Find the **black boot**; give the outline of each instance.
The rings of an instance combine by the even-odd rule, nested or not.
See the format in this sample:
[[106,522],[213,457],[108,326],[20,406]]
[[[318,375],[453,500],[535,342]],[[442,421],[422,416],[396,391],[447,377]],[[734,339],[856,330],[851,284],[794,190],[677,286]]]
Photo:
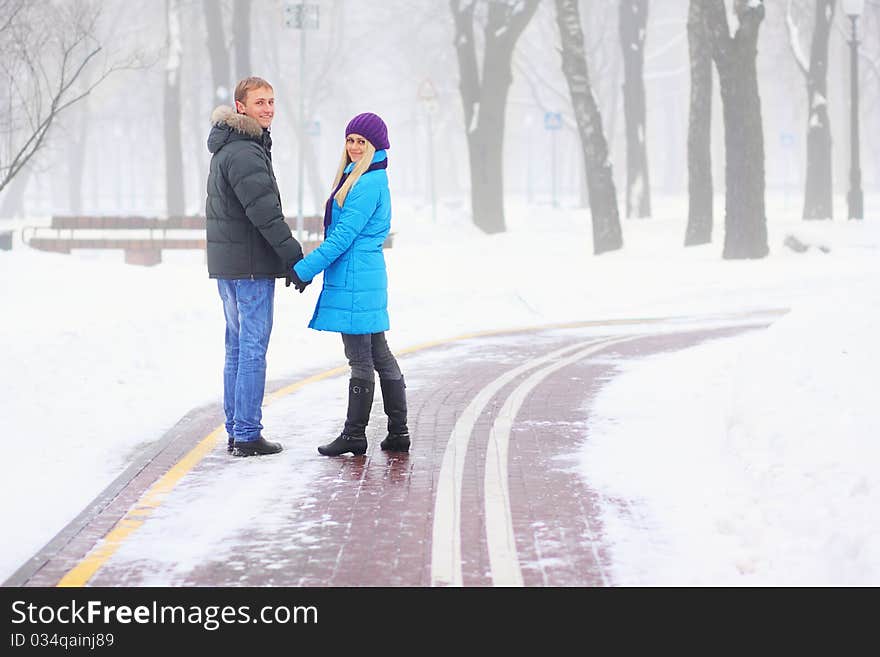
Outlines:
[[256,440],[243,442],[237,440],[233,442],[233,456],[244,457],[259,455],[263,455],[274,454],[282,451],[282,445],[278,443],[267,441],[260,435]]
[[410,445],[410,438],[407,426],[407,409],[404,377],[397,380],[380,380],[385,413],[388,417],[388,436],[380,443],[381,450],[408,452]]
[[352,378],[349,382],[347,415],[343,431],[336,439],[329,443],[318,447],[318,452],[323,455],[330,456],[337,456],[349,452],[355,455],[361,455],[365,453],[367,448],[367,440],[365,434],[366,427],[368,423],[373,400],[374,390],[372,381]]

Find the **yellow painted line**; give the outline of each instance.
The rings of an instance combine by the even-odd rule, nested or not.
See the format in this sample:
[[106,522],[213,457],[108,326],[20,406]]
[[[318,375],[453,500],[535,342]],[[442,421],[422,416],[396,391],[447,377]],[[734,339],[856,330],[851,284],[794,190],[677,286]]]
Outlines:
[[[719,314],[700,317],[666,317],[644,318],[626,318],[606,320],[595,320],[555,323],[551,324],[518,328],[495,329],[464,334],[451,338],[422,343],[394,352],[398,354],[406,354],[433,347],[473,338],[538,331],[561,329],[609,326],[638,325],[661,323],[679,319],[686,319],[696,321],[704,321],[737,317],[741,315],[733,315]],[[788,309],[774,309],[761,310],[758,314],[779,315],[787,313]]]
[[[395,350],[396,354],[403,355],[468,339],[506,334],[512,334],[535,331],[596,326],[607,326],[635,324],[658,323],[668,321],[672,318],[638,318],[634,319],[600,320],[550,324],[534,327],[495,329],[458,335],[454,337],[421,343],[401,350]],[[341,366],[317,374],[279,389],[265,396],[264,406],[307,385],[349,371],[348,366]]]
[[[79,587],[86,586],[95,573],[112,557],[126,539],[139,528],[185,475],[191,470],[222,440],[226,442],[225,425],[214,429],[147,490],[138,501],[116,524],[100,543],[59,581],[57,587]],[[659,323],[679,318],[634,318],[634,319],[598,320],[565,323],[510,329],[500,329],[475,332],[445,339],[423,343],[398,351],[401,355],[415,352],[472,338],[537,331],[580,327]],[[279,389],[265,396],[264,406],[269,404],[311,383],[345,373],[349,369],[347,365],[325,371]],[[787,311],[775,309],[767,312],[771,314]]]
[[499,329],[476,332],[461,335],[451,338],[417,344],[396,352],[400,354],[405,354],[415,352],[433,347],[473,338],[494,336],[505,334],[513,334],[536,331],[570,328],[578,328],[594,326],[607,326],[631,324],[640,324],[667,321],[671,318],[638,318],[640,319],[600,320],[565,323],[560,323],[512,329]]
[[225,426],[221,425],[204,438],[146,491],[135,505],[121,518],[98,546],[92,551],[60,580],[57,587],[78,587],[85,586],[98,570],[119,548],[126,539],[143,524],[146,519],[160,504],[182,478],[213,449],[220,438],[226,438]]
[[264,406],[301,388],[309,384],[337,375],[342,374],[350,370],[348,366],[341,366],[317,374],[290,385],[281,388],[265,396],[264,401]]

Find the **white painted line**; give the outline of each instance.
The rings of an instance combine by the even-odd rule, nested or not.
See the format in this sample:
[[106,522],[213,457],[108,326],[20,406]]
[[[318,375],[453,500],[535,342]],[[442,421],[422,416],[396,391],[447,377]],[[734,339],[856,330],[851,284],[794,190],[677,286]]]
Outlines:
[[514,390],[497,415],[490,432],[487,447],[484,478],[484,501],[486,536],[492,579],[495,586],[522,587],[523,581],[517,551],[512,519],[508,481],[508,458],[510,435],[516,417],[524,401],[534,388],[550,374],[606,348],[610,345],[634,339],[636,335],[608,340],[592,345],[562,360],[553,363],[533,373]]
[[[597,344],[596,339],[563,348],[532,360],[505,373],[484,387],[474,398],[458,418],[446,446],[438,479],[433,518],[431,580],[432,586],[462,586],[460,518],[461,520],[461,493],[467,448],[475,423],[489,402],[499,390],[523,373],[583,348],[585,344]],[[603,339],[597,343],[604,344],[609,339]]]

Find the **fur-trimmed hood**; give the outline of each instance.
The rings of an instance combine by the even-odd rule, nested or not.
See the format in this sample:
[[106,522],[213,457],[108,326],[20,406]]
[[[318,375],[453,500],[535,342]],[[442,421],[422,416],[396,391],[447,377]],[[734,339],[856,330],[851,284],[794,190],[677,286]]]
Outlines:
[[232,106],[220,105],[211,114],[212,128],[208,140],[208,149],[211,153],[215,153],[227,142],[236,138],[250,138],[262,144],[268,137],[268,133],[264,139],[264,130],[255,119],[244,114],[238,114]]

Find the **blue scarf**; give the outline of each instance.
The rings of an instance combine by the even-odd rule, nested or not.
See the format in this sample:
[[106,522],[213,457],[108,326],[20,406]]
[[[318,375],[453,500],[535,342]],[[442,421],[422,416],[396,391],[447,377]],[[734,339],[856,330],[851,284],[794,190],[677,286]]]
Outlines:
[[[350,174],[346,171],[342,176],[338,184],[330,196],[325,205],[324,222],[324,237],[326,238],[327,231],[332,220],[332,209],[335,196]],[[364,173],[387,168],[388,161],[386,157],[385,159],[372,163]]]

